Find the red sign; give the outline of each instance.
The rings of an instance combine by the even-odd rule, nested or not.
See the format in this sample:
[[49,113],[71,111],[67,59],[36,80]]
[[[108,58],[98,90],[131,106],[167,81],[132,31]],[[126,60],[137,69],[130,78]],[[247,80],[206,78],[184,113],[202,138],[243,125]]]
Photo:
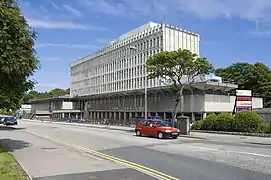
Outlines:
[[252,97],[248,96],[237,96],[236,99],[238,101],[252,101]]

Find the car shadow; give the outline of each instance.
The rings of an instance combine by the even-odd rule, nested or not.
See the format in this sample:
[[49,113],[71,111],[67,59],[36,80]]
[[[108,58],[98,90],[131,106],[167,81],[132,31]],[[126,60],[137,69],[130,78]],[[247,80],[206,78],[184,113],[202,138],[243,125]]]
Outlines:
[[20,130],[24,130],[25,128],[13,126],[8,126],[0,125],[0,132],[1,130],[6,131],[13,131]]
[[19,140],[15,140],[6,138],[4,139],[0,139],[0,146],[4,148],[6,151],[13,152],[13,151],[25,148],[32,146],[30,143],[23,141]]
[[[132,135],[138,138],[149,138],[149,139],[159,139],[155,137],[152,137],[152,136],[137,136],[137,135]],[[173,140],[172,138],[164,138],[159,140]],[[175,139],[174,140],[175,140]]]

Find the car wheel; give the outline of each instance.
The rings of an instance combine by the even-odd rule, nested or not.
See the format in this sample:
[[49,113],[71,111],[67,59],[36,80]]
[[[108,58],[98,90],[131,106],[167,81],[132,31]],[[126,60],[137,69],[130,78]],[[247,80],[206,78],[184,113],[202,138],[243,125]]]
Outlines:
[[159,139],[163,139],[164,138],[164,134],[162,132],[158,132],[157,136]]
[[141,132],[138,130],[136,130],[136,136],[141,136]]

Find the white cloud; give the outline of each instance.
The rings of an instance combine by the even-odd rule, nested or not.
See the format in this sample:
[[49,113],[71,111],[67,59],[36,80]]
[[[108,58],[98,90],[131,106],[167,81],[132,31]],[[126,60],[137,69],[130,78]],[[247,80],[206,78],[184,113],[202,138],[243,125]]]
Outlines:
[[190,13],[200,18],[216,18],[221,17],[230,18],[235,17],[245,19],[252,21],[267,19],[271,20],[271,1],[269,0],[214,0],[174,0],[175,7],[180,10],[186,12]]
[[78,29],[85,30],[83,29],[96,30],[105,30],[107,29],[103,28],[87,26],[81,24],[77,24],[72,22],[64,21],[55,21],[45,20],[35,19],[27,18],[29,25],[35,28],[53,29]]
[[62,5],[62,6],[66,11],[75,15],[76,16],[81,16],[81,12],[74,8],[69,5],[65,4],[66,5]]
[[120,0],[116,1],[106,0],[77,0],[79,5],[83,8],[85,8],[89,11],[93,13],[100,13],[108,15],[127,17],[132,18],[140,16],[140,17],[148,15],[152,16],[161,15],[165,13],[165,11],[168,15],[171,11],[166,11],[167,7],[167,3],[163,0],[138,0],[134,1],[130,0]]
[[49,57],[45,58],[39,58],[40,61],[63,61],[64,59],[57,57]]
[[46,87],[50,88],[54,87],[58,87],[58,85],[57,84],[43,83],[39,83],[34,86],[36,87]]
[[51,4],[55,9],[60,10],[60,7],[56,4],[53,2],[51,2]]
[[51,47],[62,48],[70,48],[85,49],[98,49],[99,47],[99,46],[87,44],[65,44],[49,43],[46,43],[42,44],[38,44],[34,47],[39,48]]

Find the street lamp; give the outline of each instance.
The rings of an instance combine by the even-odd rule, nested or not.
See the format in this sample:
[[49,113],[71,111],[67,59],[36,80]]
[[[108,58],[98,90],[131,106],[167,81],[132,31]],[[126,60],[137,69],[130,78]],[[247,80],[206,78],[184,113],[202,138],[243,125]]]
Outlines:
[[[148,81],[147,74],[147,69],[145,64],[144,68],[145,74],[144,80],[145,78],[144,93],[144,115],[146,120],[148,116],[147,105],[148,105],[147,100],[148,96],[147,95],[147,86],[148,84],[147,79]],[[138,49],[134,46],[130,46],[130,50],[136,50]]]

